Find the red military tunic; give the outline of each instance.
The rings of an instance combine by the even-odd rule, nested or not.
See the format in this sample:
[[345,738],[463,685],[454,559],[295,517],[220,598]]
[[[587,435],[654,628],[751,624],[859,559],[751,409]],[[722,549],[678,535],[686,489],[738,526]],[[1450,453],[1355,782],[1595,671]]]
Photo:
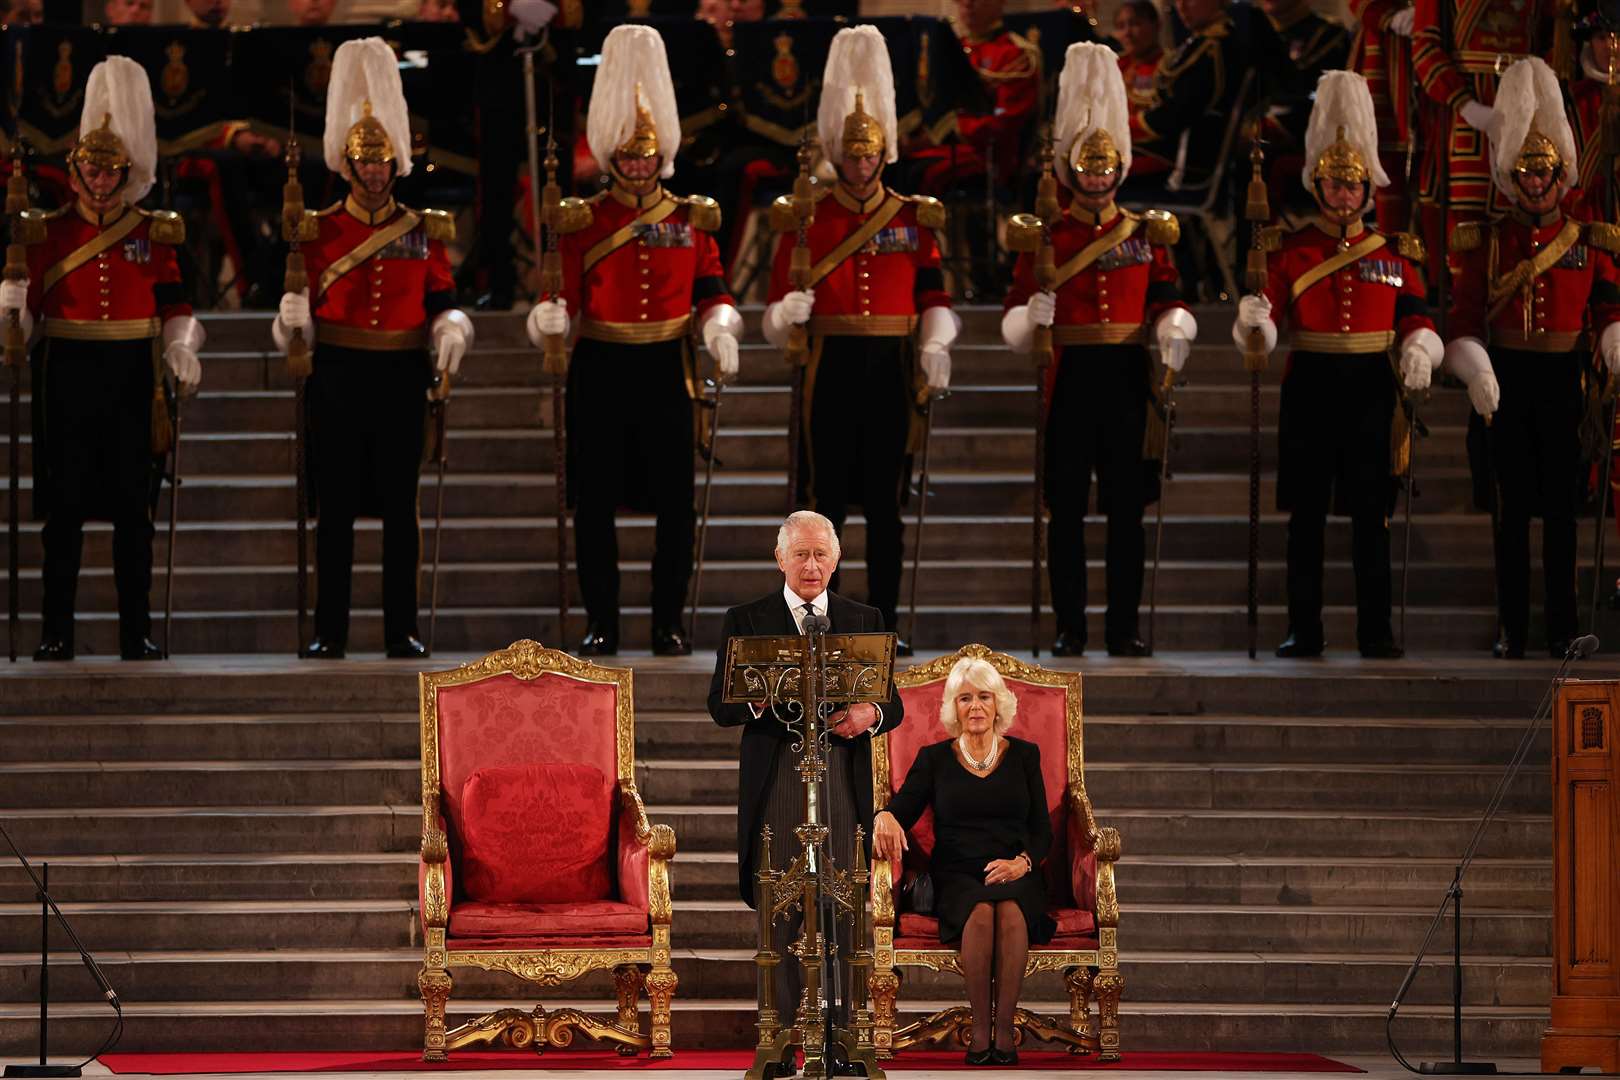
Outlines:
[[695,309],[698,318],[717,304],[733,304],[712,232],[719,224],[719,210],[709,198],[674,196],[660,187],[638,198],[615,187],[585,203],[570,200],[565,209],[565,233],[560,242],[564,275],[563,299],[583,338],[610,342],[644,344],[673,340],[687,335]]
[[[314,238],[303,243],[317,343],[369,350],[424,349],[428,344],[428,326],[432,318],[454,306],[454,286],[444,241],[453,237],[453,224],[444,212],[413,210],[391,200],[373,215],[355,203],[352,196],[324,210],[307,214],[306,228],[313,226]],[[360,245],[377,248],[368,254]]]
[[[1267,249],[1267,285],[1264,293],[1273,306],[1273,320],[1290,324],[1295,351],[1356,354],[1382,352],[1419,329],[1435,329],[1425,301],[1421,245],[1406,233],[1382,237],[1385,242],[1352,262],[1312,282],[1296,296],[1296,285],[1340,252],[1340,231],[1320,218],[1289,233],[1277,228],[1264,230],[1261,243]],[[1346,236],[1352,248],[1382,236],[1358,223]]]
[[[808,237],[813,274],[826,273],[810,284],[816,297],[810,328],[812,334],[903,336],[914,330],[917,316],[927,308],[952,306],[944,285],[935,229],[943,225],[943,208],[932,198],[902,196],[882,187],[862,204],[837,183],[830,195],[819,195]],[[781,231],[775,256],[769,299],[774,302],[790,291],[789,270],[797,237],[791,226],[791,199],[783,196],[773,208],[773,225]],[[889,220],[868,241],[833,266],[828,257],[879,214]]]
[[1411,85],[1412,71],[1411,42],[1388,29],[1389,19],[1405,7],[1404,0],[1349,0],[1356,23],[1348,68],[1365,77],[1372,97],[1379,136],[1379,160],[1392,183],[1375,194],[1379,228],[1390,233],[1404,228],[1410,223],[1405,156],[1411,128]]
[[[42,334],[52,338],[107,341],[157,337],[164,319],[191,314],[191,305],[185,300],[174,246],[184,241],[183,224],[171,213],[125,208],[115,211],[104,225],[77,202],[47,215],[45,241],[28,246],[29,309],[43,317]],[[100,235],[113,240],[102,251],[70,267],[64,260]]]
[[[983,83],[993,108],[987,113],[955,113],[954,133],[960,142],[929,147],[908,154],[908,160],[931,162],[920,178],[920,191],[941,195],[964,176],[985,174],[987,159],[993,158],[998,182],[1011,178],[1020,164],[1023,135],[1039,104],[1042,84],[1042,58],[1039,48],[1022,36],[1007,30],[998,23],[986,37],[976,37],[957,27],[964,52]],[[953,131],[925,132],[938,144],[943,142]]]
[[[1454,261],[1450,336],[1480,338],[1493,348],[1565,354],[1576,348],[1585,329],[1596,335],[1620,318],[1620,270],[1614,255],[1620,248],[1620,231],[1613,225],[1583,223],[1556,213],[1548,223],[1533,226],[1517,212],[1502,219],[1460,226],[1453,235],[1451,244]],[[1517,265],[1556,243],[1567,250],[1549,269],[1516,288],[1506,288]]]
[[1605,172],[1606,156],[1604,152],[1601,124],[1601,110],[1607,73],[1600,78],[1588,65],[1591,51],[1589,45],[1582,56],[1584,76],[1568,84],[1570,98],[1574,107],[1568,113],[1574,135],[1580,171],[1576,190],[1571,193],[1568,209],[1583,220],[1612,220],[1614,216],[1612,198],[1612,177]]

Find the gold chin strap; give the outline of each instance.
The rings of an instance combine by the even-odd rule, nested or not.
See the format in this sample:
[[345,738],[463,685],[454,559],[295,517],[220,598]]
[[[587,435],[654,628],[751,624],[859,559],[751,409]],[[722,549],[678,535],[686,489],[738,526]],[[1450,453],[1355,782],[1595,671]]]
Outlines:
[[368,98],[363,105],[363,116],[350,127],[345,140],[345,156],[352,162],[368,164],[384,164],[396,161],[396,151],[382,123],[373,116],[371,103]]
[[1370,171],[1359,150],[1347,140],[1345,128],[1341,125],[1337,129],[1335,141],[1320,154],[1313,168],[1313,179],[1318,180],[1327,178],[1347,183],[1367,183],[1370,178]]
[[636,119],[633,131],[629,139],[616,148],[616,153],[635,158],[648,158],[658,156],[660,152],[657,131],[652,116],[643,101],[641,83],[636,84]]
[[129,153],[120,137],[112,130],[110,113],[106,113],[100,126],[81,136],[71,156],[74,163],[89,163],[106,170],[117,169],[127,170],[133,165]]
[[1533,124],[1521,145],[1514,167],[1518,173],[1546,171],[1555,174],[1563,164],[1561,156],[1554,143]]
[[1083,141],[1076,144],[1070,156],[1070,163],[1076,174],[1107,176],[1118,172],[1122,164],[1122,157],[1110,133],[1104,129],[1096,128]]
[[864,92],[857,87],[854,108],[844,119],[841,143],[844,155],[857,157],[882,156],[887,148],[883,128],[877,119],[866,112],[864,105]]

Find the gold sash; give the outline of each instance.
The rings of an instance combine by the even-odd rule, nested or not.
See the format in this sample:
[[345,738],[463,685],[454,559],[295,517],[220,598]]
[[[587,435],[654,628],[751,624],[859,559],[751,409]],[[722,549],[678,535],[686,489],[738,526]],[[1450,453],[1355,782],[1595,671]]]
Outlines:
[[1580,239],[1581,227],[1577,222],[1567,220],[1563,227],[1550,243],[1530,259],[1521,260],[1511,271],[1490,283],[1487,321],[1494,320],[1510,302],[1514,293],[1524,288],[1562,259]]
[[1307,271],[1293,282],[1290,293],[1291,300],[1296,300],[1311,287],[1341,269],[1385,246],[1387,241],[1385,235],[1371,234],[1344,250],[1335,254]]
[[1133,235],[1140,223],[1136,218],[1124,217],[1123,224],[1094,240],[1058,268],[1051,288],[1053,292],[1097,261],[1102,255],[1116,247]]
[[588,249],[583,258],[583,273],[588,273],[598,263],[633,239],[641,227],[661,222],[672,214],[680,205],[674,198],[666,196],[664,200],[640,214],[630,222]]
[[137,211],[130,207],[121,218],[111,226],[101,231],[47,270],[42,279],[42,296],[76,270],[118,243],[132,232],[145,218]]
[[420,215],[413,211],[405,210],[389,224],[371,234],[354,248],[330,264],[321,274],[311,304],[316,303],[335,282],[396,240],[418,227],[422,221]]
[[880,231],[889,224],[904,206],[904,201],[891,193],[888,198],[865,223],[812,267],[805,289],[812,289],[867,243]]

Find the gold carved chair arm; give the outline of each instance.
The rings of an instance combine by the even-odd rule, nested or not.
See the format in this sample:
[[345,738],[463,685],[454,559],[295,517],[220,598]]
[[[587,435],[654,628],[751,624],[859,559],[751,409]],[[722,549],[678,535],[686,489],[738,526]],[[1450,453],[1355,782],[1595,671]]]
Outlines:
[[419,866],[419,900],[424,929],[443,929],[447,924],[449,903],[453,884],[451,866],[448,856],[448,845],[446,825],[439,808],[437,792],[424,799],[424,823]]
[[894,927],[896,920],[896,915],[894,903],[894,880],[896,865],[891,859],[873,857],[870,868],[872,897],[871,901],[873,925],[877,927]]
[[621,809],[618,849],[618,867],[622,902],[645,907],[653,925],[669,925],[672,917],[670,866],[676,851],[675,835],[670,825],[650,823],[638,791],[631,781],[620,780]]
[[[1081,792],[1071,794],[1070,843],[1070,859],[1071,881],[1077,903],[1092,910],[1098,927],[1117,927],[1119,915],[1115,877],[1115,866],[1121,855],[1122,843],[1117,829],[1098,825],[1088,798]],[[1087,855],[1095,858],[1088,867]]]

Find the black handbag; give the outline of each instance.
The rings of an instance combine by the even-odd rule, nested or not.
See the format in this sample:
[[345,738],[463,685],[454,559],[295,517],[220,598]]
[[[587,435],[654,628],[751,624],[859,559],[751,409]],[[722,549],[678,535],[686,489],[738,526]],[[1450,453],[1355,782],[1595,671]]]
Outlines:
[[933,880],[927,870],[914,874],[903,883],[901,891],[902,910],[919,915],[933,915],[935,911],[935,893]]

